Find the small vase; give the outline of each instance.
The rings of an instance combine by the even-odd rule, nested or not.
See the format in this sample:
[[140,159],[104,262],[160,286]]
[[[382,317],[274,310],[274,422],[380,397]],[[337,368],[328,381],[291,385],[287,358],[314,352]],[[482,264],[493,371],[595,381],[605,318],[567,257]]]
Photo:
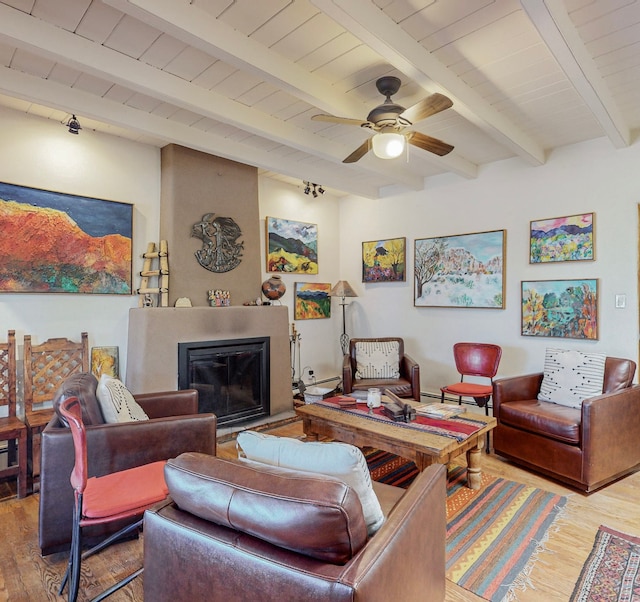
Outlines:
[[286,293],[286,286],[279,275],[273,275],[262,283],[262,292],[266,298],[273,301],[278,300]]

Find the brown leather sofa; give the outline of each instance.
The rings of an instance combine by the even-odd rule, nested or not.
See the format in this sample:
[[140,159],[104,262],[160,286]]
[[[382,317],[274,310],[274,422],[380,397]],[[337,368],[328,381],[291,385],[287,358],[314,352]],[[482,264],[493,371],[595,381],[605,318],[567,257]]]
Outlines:
[[409,602],[445,600],[446,472],[442,465],[429,466],[406,491],[383,485],[384,493],[376,483],[376,492],[388,517],[378,531],[368,539],[361,505],[353,489],[336,478],[278,467],[252,466],[242,462],[207,457],[197,454],[186,454],[168,463],[165,474],[172,500],[144,514],[144,598],[156,602],[190,602],[197,600],[234,602],[301,601],[305,600],[371,602],[395,600]]
[[[133,396],[151,419],[147,421],[113,424],[104,424],[96,396],[97,381],[92,374],[84,373],[70,376],[58,390],[54,399],[54,406],[69,396],[76,396],[81,400],[87,436],[89,476],[96,476],[178,456],[185,451],[195,451],[216,455],[216,417],[212,414],[198,414],[198,396],[196,390],[188,390],[142,394]],[[42,555],[66,550],[70,547],[74,500],[70,477],[74,462],[74,449],[70,430],[62,424],[56,413],[42,433],[39,513],[39,543]],[[86,529],[85,543],[90,543],[106,533],[113,532],[123,525],[113,524],[108,527],[103,526]]]
[[544,373],[538,373],[496,380],[493,384],[493,403],[497,426],[493,432],[494,452],[523,466],[541,473],[588,493],[640,468],[640,385],[632,385],[636,364],[630,360],[606,357],[603,394],[583,401],[581,409],[575,409],[537,399]]
[[[355,391],[365,391],[372,387],[389,390],[396,395],[403,398],[411,398],[420,402],[420,365],[404,352],[404,342],[402,338],[394,337],[386,337],[384,338],[355,338],[350,340],[349,347],[349,353],[343,357],[343,391],[345,395]],[[357,363],[356,358],[356,342],[388,342],[391,341],[399,341],[400,379],[355,379]]]

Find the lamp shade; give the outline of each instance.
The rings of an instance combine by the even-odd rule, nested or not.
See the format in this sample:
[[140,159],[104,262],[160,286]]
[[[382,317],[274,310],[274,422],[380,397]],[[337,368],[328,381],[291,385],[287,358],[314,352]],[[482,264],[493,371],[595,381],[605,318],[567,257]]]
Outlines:
[[330,293],[331,296],[342,297],[356,297],[358,296],[355,292],[351,286],[347,281],[341,280],[333,287]]
[[401,134],[388,132],[386,133],[382,132],[374,135],[372,139],[372,148],[375,155],[380,158],[385,159],[390,159],[395,158],[401,155],[405,146],[405,137]]

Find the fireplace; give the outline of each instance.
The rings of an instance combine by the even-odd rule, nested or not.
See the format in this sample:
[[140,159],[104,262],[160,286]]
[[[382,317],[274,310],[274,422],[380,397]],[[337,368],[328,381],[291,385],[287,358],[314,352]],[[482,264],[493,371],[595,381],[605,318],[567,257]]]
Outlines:
[[270,344],[269,337],[255,337],[251,338],[188,342],[178,343],[178,389],[194,388],[199,391],[199,412],[211,412],[216,414],[219,425],[228,425],[268,416],[270,412],[269,376],[270,372]]
[[129,390],[138,393],[176,390],[178,386],[178,344],[185,342],[225,341],[261,337],[269,337],[269,361],[270,372],[268,381],[271,416],[285,412],[293,411],[293,396],[291,384],[291,365],[288,310],[287,306],[232,306],[219,308],[204,307],[182,308],[131,308],[129,316],[129,331],[125,381]]

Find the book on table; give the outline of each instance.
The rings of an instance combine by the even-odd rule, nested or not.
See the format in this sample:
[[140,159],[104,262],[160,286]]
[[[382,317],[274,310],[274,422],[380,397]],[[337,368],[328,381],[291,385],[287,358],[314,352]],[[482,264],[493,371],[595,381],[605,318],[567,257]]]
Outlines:
[[457,416],[465,412],[464,406],[444,403],[431,403],[427,404],[422,404],[416,408],[416,414],[436,418],[446,419]]

